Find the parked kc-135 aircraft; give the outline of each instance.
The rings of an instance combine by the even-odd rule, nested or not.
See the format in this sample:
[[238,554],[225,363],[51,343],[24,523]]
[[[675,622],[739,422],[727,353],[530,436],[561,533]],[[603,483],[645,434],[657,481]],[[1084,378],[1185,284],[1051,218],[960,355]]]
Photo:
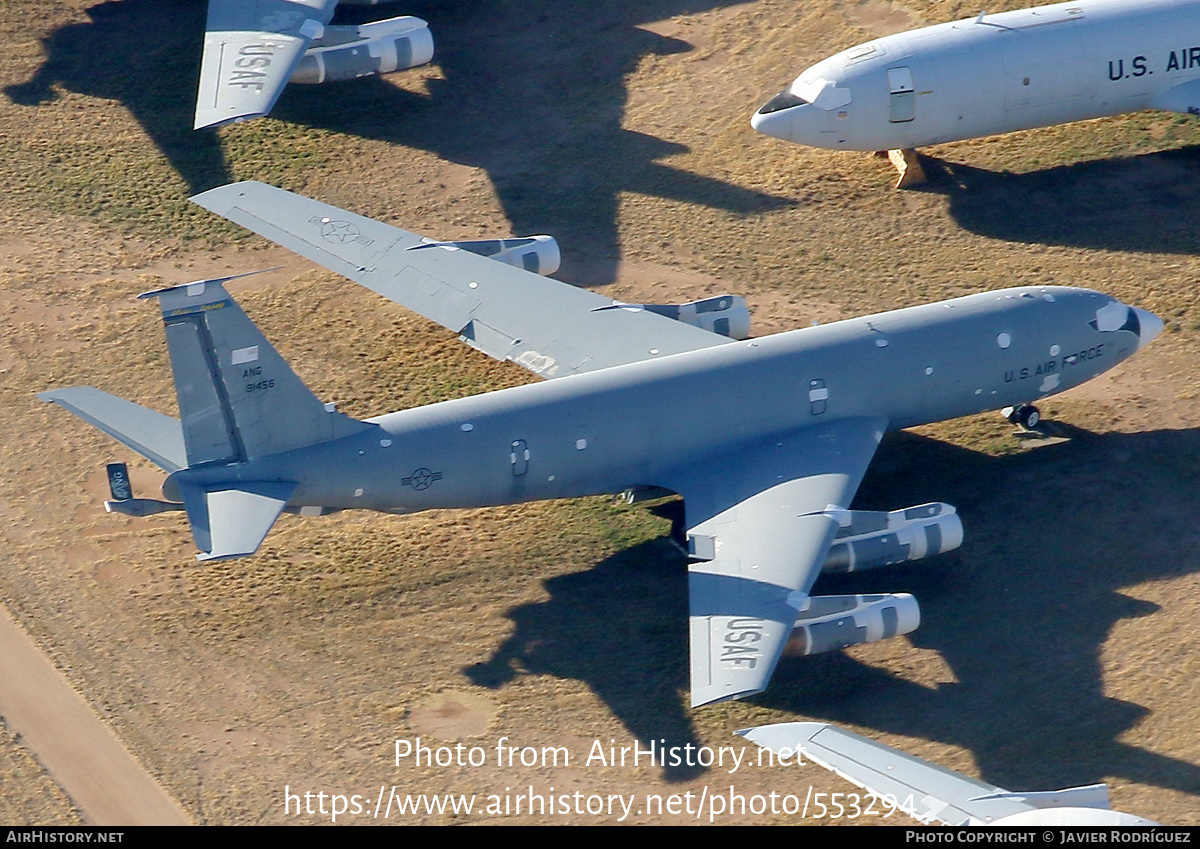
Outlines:
[[134,499],[122,470],[109,471],[114,496],[107,509],[138,515],[182,508],[204,560],[252,555],[283,510],[311,516],[354,507],[400,513],[622,492],[684,496],[688,550],[692,705],[746,696],[764,690],[785,646],[807,655],[908,633],[920,622],[917,602],[909,595],[810,596],[821,571],[846,572],[917,559],[959,546],[963,530],[953,507],[935,502],[888,513],[850,510],[852,498],[884,432],[1036,400],[1082,383],[1119,363],[1157,336],[1163,325],[1155,316],[1097,292],[1049,285],[1007,289],[752,339],[744,300],[726,295],[682,305],[629,304],[541,276],[543,254],[556,263],[558,249],[544,242],[441,243],[253,181],[205,191],[193,201],[437,322],[486,354],[521,365],[548,380],[356,421],[315,398],[228,294],[218,279],[150,292],[162,308],[182,422],[86,386],[42,393],[168,471],[163,501]]
[[267,115],[288,82],[315,83],[345,80],[418,66],[432,60],[433,39],[425,21],[408,15],[357,26],[332,26],[328,25],[339,2],[349,5],[371,5],[392,0],[209,0],[206,32],[194,125],[196,129]]
[[813,147],[865,151],[897,150],[1148,109],[1200,115],[1200,0],[1077,0],[1068,3],[976,17],[888,36],[843,51],[808,68],[788,88],[762,106],[753,117],[752,126],[762,133]]
[[[789,761],[814,762],[869,792],[865,795],[832,793],[829,807],[886,817],[898,809],[925,823],[937,822],[954,826],[1159,826],[1156,821],[1110,809],[1107,785],[1097,784],[1054,791],[1010,791],[957,773],[827,723],[793,722],[750,728],[736,733]],[[819,797],[815,804],[825,806]]]

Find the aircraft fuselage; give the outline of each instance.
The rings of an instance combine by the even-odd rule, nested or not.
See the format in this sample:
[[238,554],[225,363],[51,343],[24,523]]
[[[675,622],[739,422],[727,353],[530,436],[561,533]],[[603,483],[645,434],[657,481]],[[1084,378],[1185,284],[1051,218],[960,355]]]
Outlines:
[[898,429],[1033,401],[1077,385],[1118,364],[1155,335],[1162,326],[1153,316],[1092,291],[1061,287],[1031,287],[991,292],[824,325],[397,412],[369,420],[375,427],[356,435],[230,466],[195,467],[173,474],[164,490],[170,494],[175,482],[290,480],[298,483],[291,505],[410,512],[436,508],[483,506],[615,492],[639,486],[670,486],[677,471],[777,435],[848,417],[881,417]]
[[910,148],[1155,108],[1184,112],[1200,107],[1200,0],[1078,0],[1074,2],[966,19],[885,37],[836,54],[805,70],[786,91],[763,106],[753,118],[754,128],[766,134],[814,147],[865,151]]

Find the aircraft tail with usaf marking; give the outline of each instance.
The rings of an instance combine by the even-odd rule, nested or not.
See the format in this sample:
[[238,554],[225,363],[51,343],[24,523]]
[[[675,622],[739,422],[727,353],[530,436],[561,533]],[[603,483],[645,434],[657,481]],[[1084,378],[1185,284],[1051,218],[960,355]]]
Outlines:
[[177,420],[90,387],[78,387],[41,393],[38,397],[61,406],[125,444],[170,473],[163,495],[180,500],[164,502],[132,498],[128,488],[113,485],[113,501],[106,502],[107,510],[141,515],[173,509],[185,509],[202,560],[230,558],[254,553],[299,485],[297,481],[246,479],[244,465],[252,459],[287,452],[358,433],[372,426],[341,414],[315,397],[225,290],[226,277],[148,292],[140,298],[157,298],[162,311],[181,419]]

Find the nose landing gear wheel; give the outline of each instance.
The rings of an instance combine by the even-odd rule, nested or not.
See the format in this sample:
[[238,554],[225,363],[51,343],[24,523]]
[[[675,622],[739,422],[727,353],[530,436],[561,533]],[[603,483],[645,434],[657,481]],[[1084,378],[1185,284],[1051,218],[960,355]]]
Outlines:
[[1041,413],[1035,406],[1028,404],[1008,407],[1001,411],[1007,420],[1026,430],[1034,430],[1041,421]]

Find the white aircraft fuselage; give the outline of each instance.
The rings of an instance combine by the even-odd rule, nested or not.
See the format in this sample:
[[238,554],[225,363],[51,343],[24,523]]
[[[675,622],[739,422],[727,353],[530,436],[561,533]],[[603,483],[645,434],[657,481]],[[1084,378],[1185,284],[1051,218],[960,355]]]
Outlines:
[[1200,114],[1200,0],[1077,0],[1073,2],[966,19],[884,37],[844,51],[813,65],[753,116],[752,126],[764,134],[818,148],[869,151],[912,148],[1149,109]]

